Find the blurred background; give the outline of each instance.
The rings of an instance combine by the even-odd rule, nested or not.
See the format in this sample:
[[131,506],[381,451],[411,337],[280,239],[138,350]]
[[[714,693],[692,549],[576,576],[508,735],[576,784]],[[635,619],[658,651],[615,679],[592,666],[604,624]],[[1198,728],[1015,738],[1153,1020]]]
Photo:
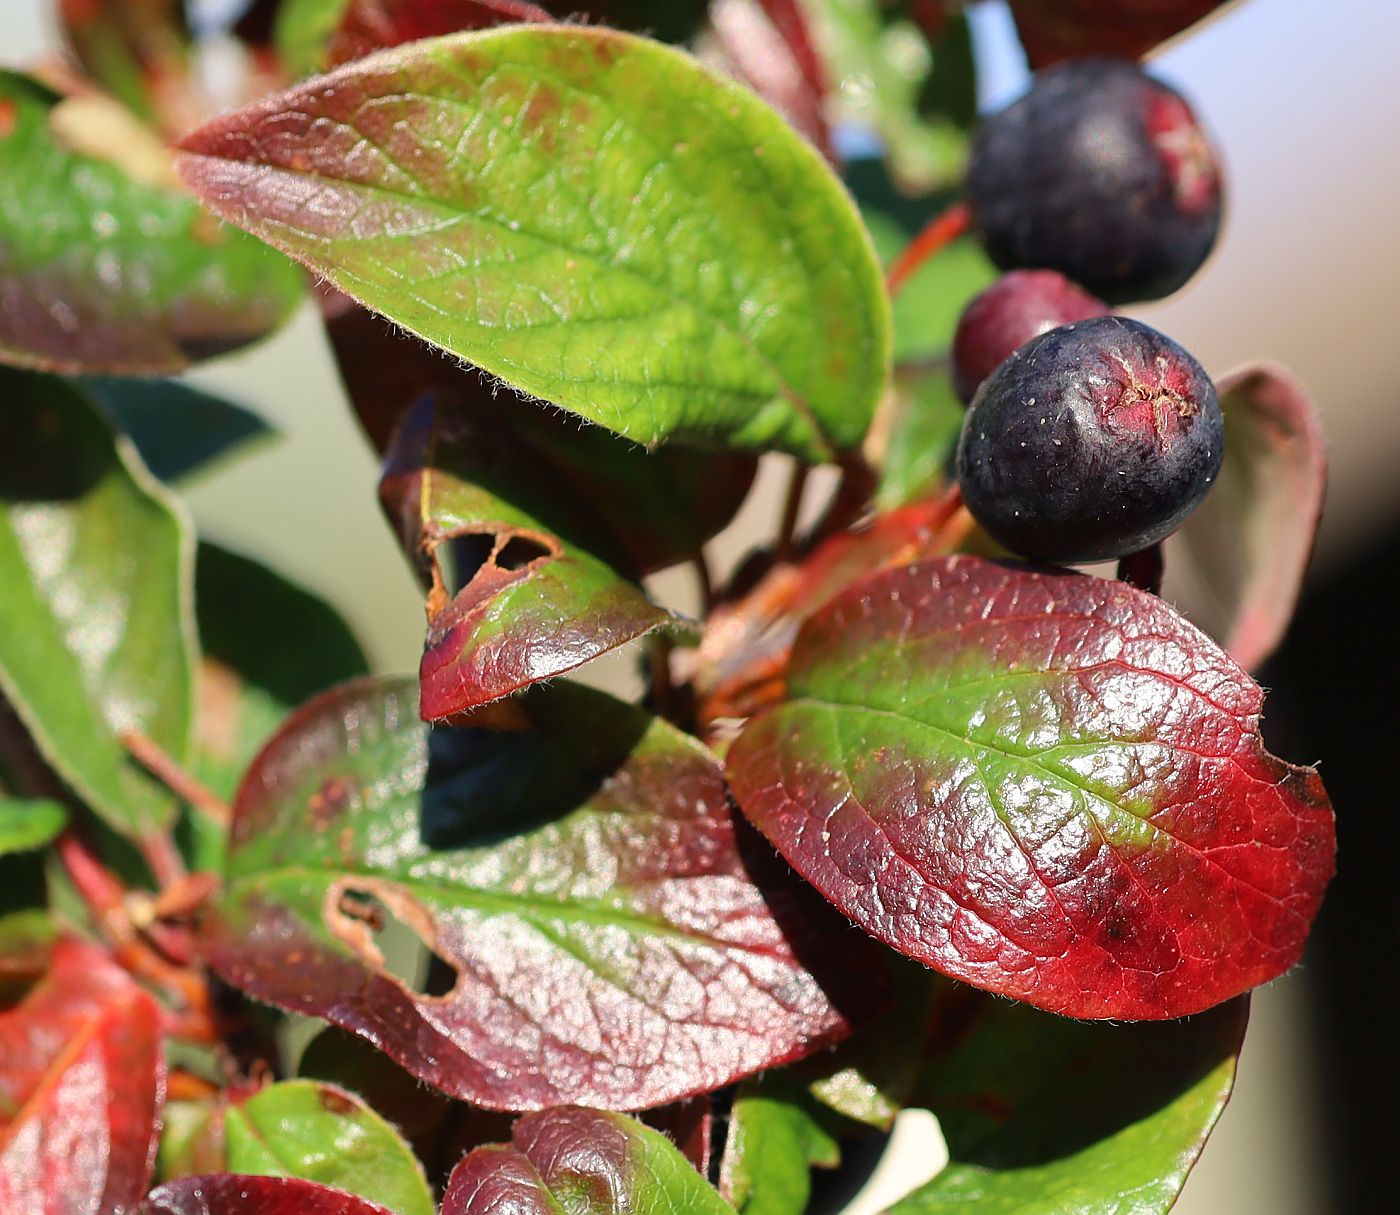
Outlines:
[[[1295,632],[1263,677],[1275,689],[1266,728],[1273,749],[1296,762],[1320,762],[1339,815],[1340,867],[1303,967],[1257,994],[1236,1095],[1177,1210],[1188,1215],[1325,1215],[1382,1209],[1387,1203],[1400,1081],[1394,1044],[1397,940],[1393,873],[1378,815],[1388,811],[1400,650],[1395,640],[1400,590],[1400,217],[1400,5],[1393,0],[1245,0],[1155,57],[1155,70],[1187,95],[1223,149],[1230,175],[1230,208],[1219,250],[1186,291],[1138,314],[1187,345],[1216,376],[1260,356],[1289,366],[1310,389],[1323,415],[1332,461],[1331,487],[1316,561]],[[193,380],[259,412],[280,431],[276,440],[192,486],[188,497],[202,534],[262,558],[339,606],[381,670],[415,669],[422,638],[422,602],[374,502],[376,466],[346,407],[317,320],[308,307],[293,325],[259,348],[196,373]],[[1026,72],[1003,5],[989,0],[974,10],[984,107],[997,107],[1022,87]],[[858,1205],[872,1213],[938,1167],[932,1129],[915,1117],[899,1128],[903,1149]],[[57,45],[46,0],[0,0],[0,60],[21,63]]]

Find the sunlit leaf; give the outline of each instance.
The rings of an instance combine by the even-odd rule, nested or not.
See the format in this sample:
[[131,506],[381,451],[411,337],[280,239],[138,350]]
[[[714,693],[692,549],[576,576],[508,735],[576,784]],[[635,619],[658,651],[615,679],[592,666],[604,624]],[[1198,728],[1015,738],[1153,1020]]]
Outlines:
[[887,376],[889,307],[868,238],[852,205],[817,154],[754,95],[660,44],[602,28],[539,24],[451,36],[385,51],[204,127],[184,140],[180,173],[214,210],[304,261],[352,297],[517,387],[646,444],[673,436],[749,448],[779,447],[816,460],[860,443]]
[[741,1215],[804,1215],[811,1192],[810,1170],[814,1167],[834,1167],[840,1163],[840,1146],[808,1092],[785,1072],[774,1073],[759,1081],[746,1082],[738,1092],[732,1108],[727,1145],[720,1180],[720,1191]]
[[728,754],[727,776],[745,812],[802,874],[863,928],[911,957],[980,987],[1080,1018],[1167,1018],[1198,1011],[1276,976],[1296,962],[1334,864],[1332,811],[1315,770],[1287,765],[1266,752],[1259,736],[1260,688],[1213,643],[1160,600],[1120,583],[964,557],[937,559],[876,574],[834,599],[802,628],[788,668],[787,702],[749,723]]

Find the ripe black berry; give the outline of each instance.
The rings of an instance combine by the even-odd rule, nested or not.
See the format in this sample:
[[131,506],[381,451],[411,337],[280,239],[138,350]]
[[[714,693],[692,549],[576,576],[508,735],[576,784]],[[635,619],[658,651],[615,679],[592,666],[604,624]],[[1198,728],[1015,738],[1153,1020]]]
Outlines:
[[1124,557],[1164,538],[1200,503],[1218,473],[1223,455],[1223,420],[1215,388],[1199,363],[1177,343],[1138,321],[1107,315],[1057,328],[1029,342],[1000,365],[978,392],[965,419],[957,454],[957,474],[967,508],[992,537],[1013,551],[1037,560],[1073,563]]
[[1108,59],[1070,61],[1037,73],[1028,94],[982,125],[973,143],[966,188],[973,221],[992,259],[1003,268],[1048,268],[1058,270],[1111,303],[1162,297],[1183,285],[1211,252],[1218,230],[1221,210],[1221,180],[1217,157],[1184,98],[1128,61]]
[[964,404],[971,401],[981,383],[1015,350],[1033,338],[1056,327],[1108,313],[1109,307],[1053,270],[1019,270],[1004,275],[969,303],[958,321],[952,344],[952,379],[955,390]]

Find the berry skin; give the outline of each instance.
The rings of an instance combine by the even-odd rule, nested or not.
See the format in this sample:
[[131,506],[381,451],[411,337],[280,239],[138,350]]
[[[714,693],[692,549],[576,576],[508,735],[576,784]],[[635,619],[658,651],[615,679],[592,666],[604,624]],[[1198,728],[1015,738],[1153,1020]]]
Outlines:
[[1038,335],[1065,324],[1107,314],[1109,307],[1053,270],[1017,270],[1004,275],[970,302],[959,319],[952,343],[952,378],[955,391],[965,404],[971,401],[981,383],[1016,349]]
[[1223,419],[1215,388],[1199,363],[1178,344],[1152,328],[1127,318],[1106,316],[1053,329],[1020,348],[982,385],[965,419],[957,453],[957,476],[967,508],[994,540],[1034,560],[1074,563],[1122,558],[1169,536],[1201,501],[1218,474],[1224,451]]
[[1215,244],[1221,216],[1221,175],[1216,154],[1183,97],[1126,60],[1088,59],[1067,62],[1035,74],[1029,93],[984,123],[974,139],[967,177],[967,194],[974,224],[991,258],[1002,268],[1053,268],[1111,303],[1160,298],[1182,286],[1201,265]]

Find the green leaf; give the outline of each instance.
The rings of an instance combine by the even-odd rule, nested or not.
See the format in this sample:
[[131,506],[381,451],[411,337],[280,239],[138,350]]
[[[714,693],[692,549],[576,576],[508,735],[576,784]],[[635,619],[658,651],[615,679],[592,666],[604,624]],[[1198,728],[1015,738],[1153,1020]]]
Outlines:
[[47,844],[61,832],[67,821],[67,812],[60,803],[50,800],[11,800],[0,796],[0,855],[40,848]]
[[414,43],[372,56],[204,127],[183,140],[179,171],[214,210],[302,260],[352,297],[513,385],[648,445],[673,437],[751,448],[778,447],[813,460],[859,445],[887,379],[891,326],[880,270],[858,214],[818,154],[749,91],[709,73],[683,53],[629,34],[593,27],[536,25],[503,28]]
[[275,434],[270,425],[254,412],[175,380],[148,380],[119,377],[88,377],[82,383],[134,443],[148,469],[167,484],[205,474],[237,450]]
[[273,33],[278,55],[289,72],[297,78],[324,68],[327,43],[351,4],[351,0],[283,0],[276,12]]
[[300,271],[240,232],[213,222],[179,187],[170,170],[169,155],[156,137],[113,101],[96,93],[64,98],[26,75],[0,70],[0,360],[31,367],[72,372],[163,373],[247,345],[285,321],[304,290]]
[[262,564],[208,542],[200,542],[196,567],[196,607],[203,652],[200,706],[193,773],[222,796],[229,797],[257,751],[292,709],[330,686],[368,672],[367,658],[347,625],[331,606]]
[[741,1086],[732,1108],[729,1135],[720,1178],[720,1190],[741,1215],[803,1215],[811,1193],[810,1170],[814,1167],[835,1168],[840,1162],[840,1146],[807,1091],[786,1072],[780,1071]]
[[0,450],[8,456],[0,465],[0,690],[19,716],[46,760],[93,810],[124,835],[141,835],[169,823],[175,810],[172,799],[126,757],[117,732],[137,729],[181,762],[188,752],[193,692],[192,553],[185,516],[88,398],[68,383],[40,374],[0,368]]
[[922,1101],[939,1117],[951,1163],[932,1181],[897,1204],[889,1215],[925,1215],[974,1209],[981,1215],[1160,1215],[1170,1209],[1230,1094],[1249,1004],[1244,996],[1189,1020],[1137,1025],[1083,1024],[945,984],[937,1011],[945,1020],[944,1042],[928,1061]]
[[291,1080],[269,1086],[247,1100],[231,1105],[224,1116],[229,1173],[296,1177],[315,1181],[370,1199],[398,1215],[434,1215],[434,1205],[421,1164],[395,1129],[355,1096],[331,1085],[309,1080]]
[[890,431],[880,465],[880,478],[874,499],[880,510],[891,510],[933,495],[949,483],[951,461],[956,448],[966,410],[954,392],[946,363],[940,362],[933,366],[905,366],[896,372]]

